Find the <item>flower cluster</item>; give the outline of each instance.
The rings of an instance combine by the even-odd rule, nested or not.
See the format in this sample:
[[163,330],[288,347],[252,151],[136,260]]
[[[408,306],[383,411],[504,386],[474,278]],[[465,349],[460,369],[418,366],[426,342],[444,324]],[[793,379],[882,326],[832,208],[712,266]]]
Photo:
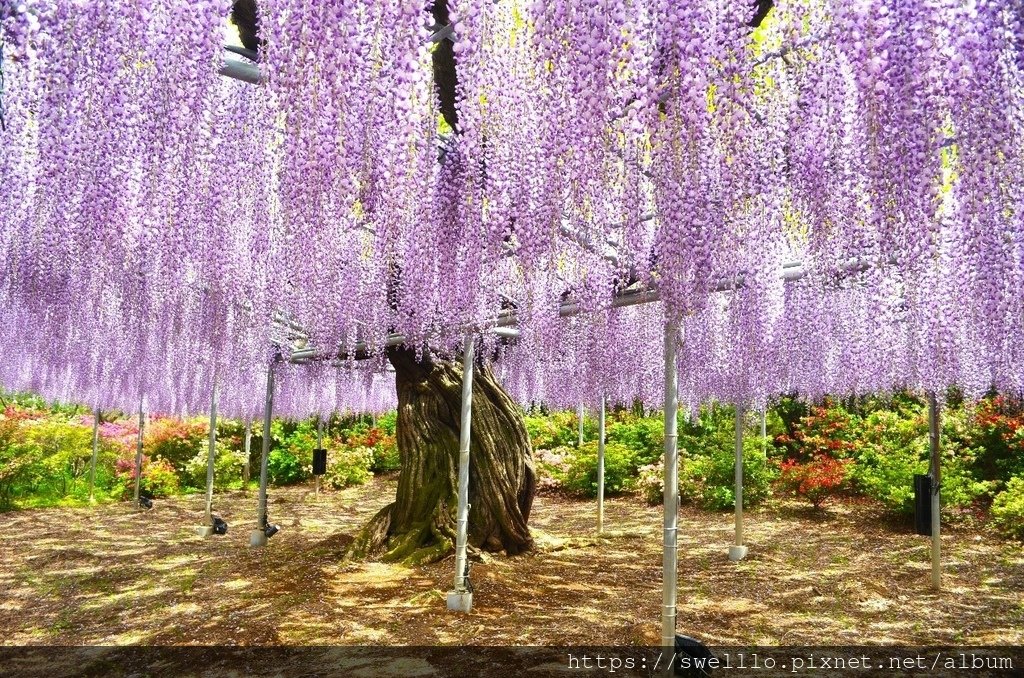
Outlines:
[[[0,346],[0,384],[111,407],[193,414],[207,409],[214,383],[225,415],[258,417],[267,365],[285,317],[297,322],[311,347],[351,356],[356,345],[376,359],[279,369],[279,411],[291,415],[389,408],[395,395],[381,357],[390,333],[445,356],[456,352],[464,335],[514,308],[521,334],[513,347],[488,337],[483,353],[522,402],[660,401],[665,320],[680,324],[680,400],[693,411],[704,401],[761,402],[780,392],[860,392],[906,386],[936,391],[955,383],[974,399],[991,387],[1020,390],[1024,380],[1024,79],[1021,53],[1023,0],[779,0],[761,27],[751,30],[749,3],[714,0],[450,0],[458,123],[441,122],[429,2],[261,0],[259,86],[220,77],[230,0],[167,3],[154,0],[27,0],[0,8],[5,127],[0,148]],[[614,296],[642,289],[659,296],[657,305],[613,309]]]

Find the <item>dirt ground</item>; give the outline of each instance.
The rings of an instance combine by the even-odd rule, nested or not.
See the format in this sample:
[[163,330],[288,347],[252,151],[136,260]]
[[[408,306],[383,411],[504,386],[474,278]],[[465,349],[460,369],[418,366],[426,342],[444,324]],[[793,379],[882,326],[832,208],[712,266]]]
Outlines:
[[[270,516],[282,529],[263,550],[247,546],[255,512],[255,494],[218,495],[215,508],[230,523],[229,535],[204,540],[193,534],[202,514],[202,495],[159,500],[153,510],[140,515],[124,504],[78,509],[42,509],[4,514],[0,531],[0,644],[6,645],[580,645],[658,645],[660,630],[661,578],[661,510],[629,495],[606,502],[606,536],[596,536],[595,503],[552,496],[538,496],[531,520],[538,546],[536,552],[513,558],[495,556],[473,565],[474,609],[469,617],[446,612],[444,594],[451,586],[453,560],[418,568],[341,561],[341,553],[361,525],[394,496],[395,478],[377,478],[368,485],[314,497],[310,487],[271,489]],[[776,501],[747,515],[748,560],[731,564],[725,555],[732,536],[732,515],[684,509],[680,520],[679,630],[716,645],[839,645],[843,644],[1024,645],[1024,547],[973,530],[952,528],[943,532],[944,592],[938,596],[929,591],[929,542],[863,504],[832,506],[824,516],[792,502]]]

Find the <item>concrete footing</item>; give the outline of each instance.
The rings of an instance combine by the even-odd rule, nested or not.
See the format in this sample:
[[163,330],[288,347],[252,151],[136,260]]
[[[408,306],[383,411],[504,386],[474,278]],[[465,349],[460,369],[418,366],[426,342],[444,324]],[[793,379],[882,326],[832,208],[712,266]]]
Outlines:
[[203,526],[197,526],[195,529],[196,532],[200,537],[207,538],[211,537],[213,534],[213,530],[212,526],[207,525]]
[[730,560],[735,562],[742,560],[746,557],[748,550],[747,546],[743,545],[734,545],[729,547],[728,556]]
[[472,610],[472,600],[473,596],[472,592],[467,592],[451,591],[447,593],[447,609],[453,611],[468,613]]
[[262,530],[253,530],[250,534],[250,546],[255,547],[261,547],[266,546],[268,542],[268,538]]

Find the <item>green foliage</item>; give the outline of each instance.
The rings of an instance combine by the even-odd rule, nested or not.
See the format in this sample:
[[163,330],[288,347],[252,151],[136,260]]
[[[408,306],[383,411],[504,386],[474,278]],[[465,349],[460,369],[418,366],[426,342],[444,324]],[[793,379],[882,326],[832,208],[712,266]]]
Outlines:
[[[215,447],[214,480],[214,489],[221,490],[238,487],[241,483],[243,469],[246,459],[243,451],[239,449],[230,447],[224,441],[218,440]],[[197,488],[205,488],[208,468],[208,448],[203,448],[186,466],[185,470],[188,483]]]
[[607,442],[620,444],[632,450],[635,454],[636,462],[641,465],[651,464],[662,455],[664,447],[664,422],[659,418],[639,417],[631,413],[624,413],[611,423],[607,424],[606,433]]
[[[597,463],[598,445],[596,441],[587,442],[580,448],[567,448],[571,451],[565,455],[565,470],[561,478],[562,487],[574,494],[589,497],[596,497],[598,488],[598,474]],[[617,443],[607,442],[605,448],[605,495],[614,495],[631,488],[636,467],[634,452],[629,448]]]
[[290,448],[276,448],[271,451],[268,458],[268,480],[275,485],[283,485],[292,484],[303,481],[309,475],[303,463]]
[[526,427],[534,450],[548,449],[574,445],[578,442],[578,415],[574,412],[555,412],[547,415],[529,414],[524,417]]
[[[735,503],[734,489],[735,485],[735,428],[727,443],[720,437],[698,453],[688,452],[680,458],[679,478],[681,499],[710,510],[722,510],[734,507]],[[744,440],[743,463],[743,507],[755,506],[769,496],[771,485],[777,474],[776,466],[769,460],[760,437],[747,436]]]
[[388,412],[381,415],[376,418],[376,426],[386,433],[387,435],[394,436],[396,435],[397,416],[397,412]]
[[[726,510],[735,506],[735,428],[728,429],[723,425],[707,428],[703,438],[693,432],[681,437],[686,442],[680,447],[679,490],[681,500],[709,510]],[[744,440],[743,465],[743,507],[753,507],[770,496],[772,483],[778,475],[777,465],[768,455],[760,437],[747,435]],[[653,463],[640,468],[636,486],[647,502],[654,504],[661,503],[663,499],[664,454]]]
[[373,475],[370,468],[374,460],[374,449],[366,447],[343,447],[329,452],[330,458],[324,480],[326,484],[335,489],[340,489],[352,485],[365,484]]
[[1008,481],[1004,490],[995,496],[991,509],[992,519],[997,528],[1006,535],[1013,538],[1024,540],[1024,476],[1015,476]]

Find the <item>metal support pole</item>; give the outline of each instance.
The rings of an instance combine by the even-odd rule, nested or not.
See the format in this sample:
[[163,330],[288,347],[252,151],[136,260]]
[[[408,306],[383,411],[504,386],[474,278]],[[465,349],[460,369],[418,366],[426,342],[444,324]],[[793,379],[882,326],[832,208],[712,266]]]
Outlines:
[[144,422],[143,404],[140,399],[139,416],[139,427],[137,443],[137,451],[135,461],[135,475],[134,496],[135,508],[140,510],[141,506],[140,501],[141,479],[143,448]]
[[96,469],[99,446],[99,427],[101,414],[99,406],[97,406],[94,413],[94,421],[92,445],[92,453],[90,469],[89,490],[89,502],[92,503],[95,501],[94,493]]
[[766,412],[767,406],[766,404],[761,413],[761,427],[762,449],[764,454],[767,455],[767,446],[766,421]]
[[262,447],[258,501],[257,529],[250,534],[250,546],[265,546],[268,540],[265,530],[268,524],[267,508],[268,461],[270,448],[274,382],[274,364],[272,361],[268,367],[263,429],[262,436]]
[[578,441],[577,446],[582,448],[584,441],[584,406],[581,402],[578,408]]
[[735,517],[735,544],[729,548],[729,558],[733,561],[742,560],[746,555],[747,549],[743,544],[743,429],[744,407],[738,402],[735,406],[735,449],[734,478],[735,486],[734,495]]
[[940,565],[941,553],[940,528],[940,499],[941,477],[939,411],[937,402],[934,393],[929,393],[928,398],[931,468],[933,479],[931,502],[931,561],[932,587],[937,591],[941,591],[941,569]]
[[207,476],[206,499],[206,508],[205,521],[207,526],[213,526],[213,490],[215,471],[215,457],[217,409],[217,391],[216,382],[214,382],[211,396],[210,425],[208,444],[208,461]]
[[449,610],[468,612],[472,609],[472,592],[468,585],[467,566],[468,521],[469,507],[468,496],[471,432],[472,393],[474,362],[474,335],[467,334],[464,344],[463,378],[462,389],[459,462],[458,477],[458,503],[456,549],[456,569],[454,579],[454,589],[447,595],[447,606]]
[[605,441],[606,419],[606,397],[602,395],[599,416],[598,467],[598,486],[597,490],[598,500],[598,533],[602,533],[604,524],[605,464]]
[[678,492],[678,458],[677,437],[678,381],[676,352],[679,330],[678,324],[670,320],[666,324],[664,338],[665,403],[664,408],[664,430],[665,436],[664,496],[663,515],[664,519],[663,572],[662,647],[674,651],[675,641],[678,549],[677,542],[679,499]]
[[[322,417],[318,416],[316,446],[318,450],[322,448],[323,421]],[[318,500],[320,488],[320,476],[315,474],[315,498]]]
[[250,478],[250,457],[251,447],[252,421],[247,419],[245,426],[243,447],[244,447],[245,462],[243,468],[243,486],[247,488]]

